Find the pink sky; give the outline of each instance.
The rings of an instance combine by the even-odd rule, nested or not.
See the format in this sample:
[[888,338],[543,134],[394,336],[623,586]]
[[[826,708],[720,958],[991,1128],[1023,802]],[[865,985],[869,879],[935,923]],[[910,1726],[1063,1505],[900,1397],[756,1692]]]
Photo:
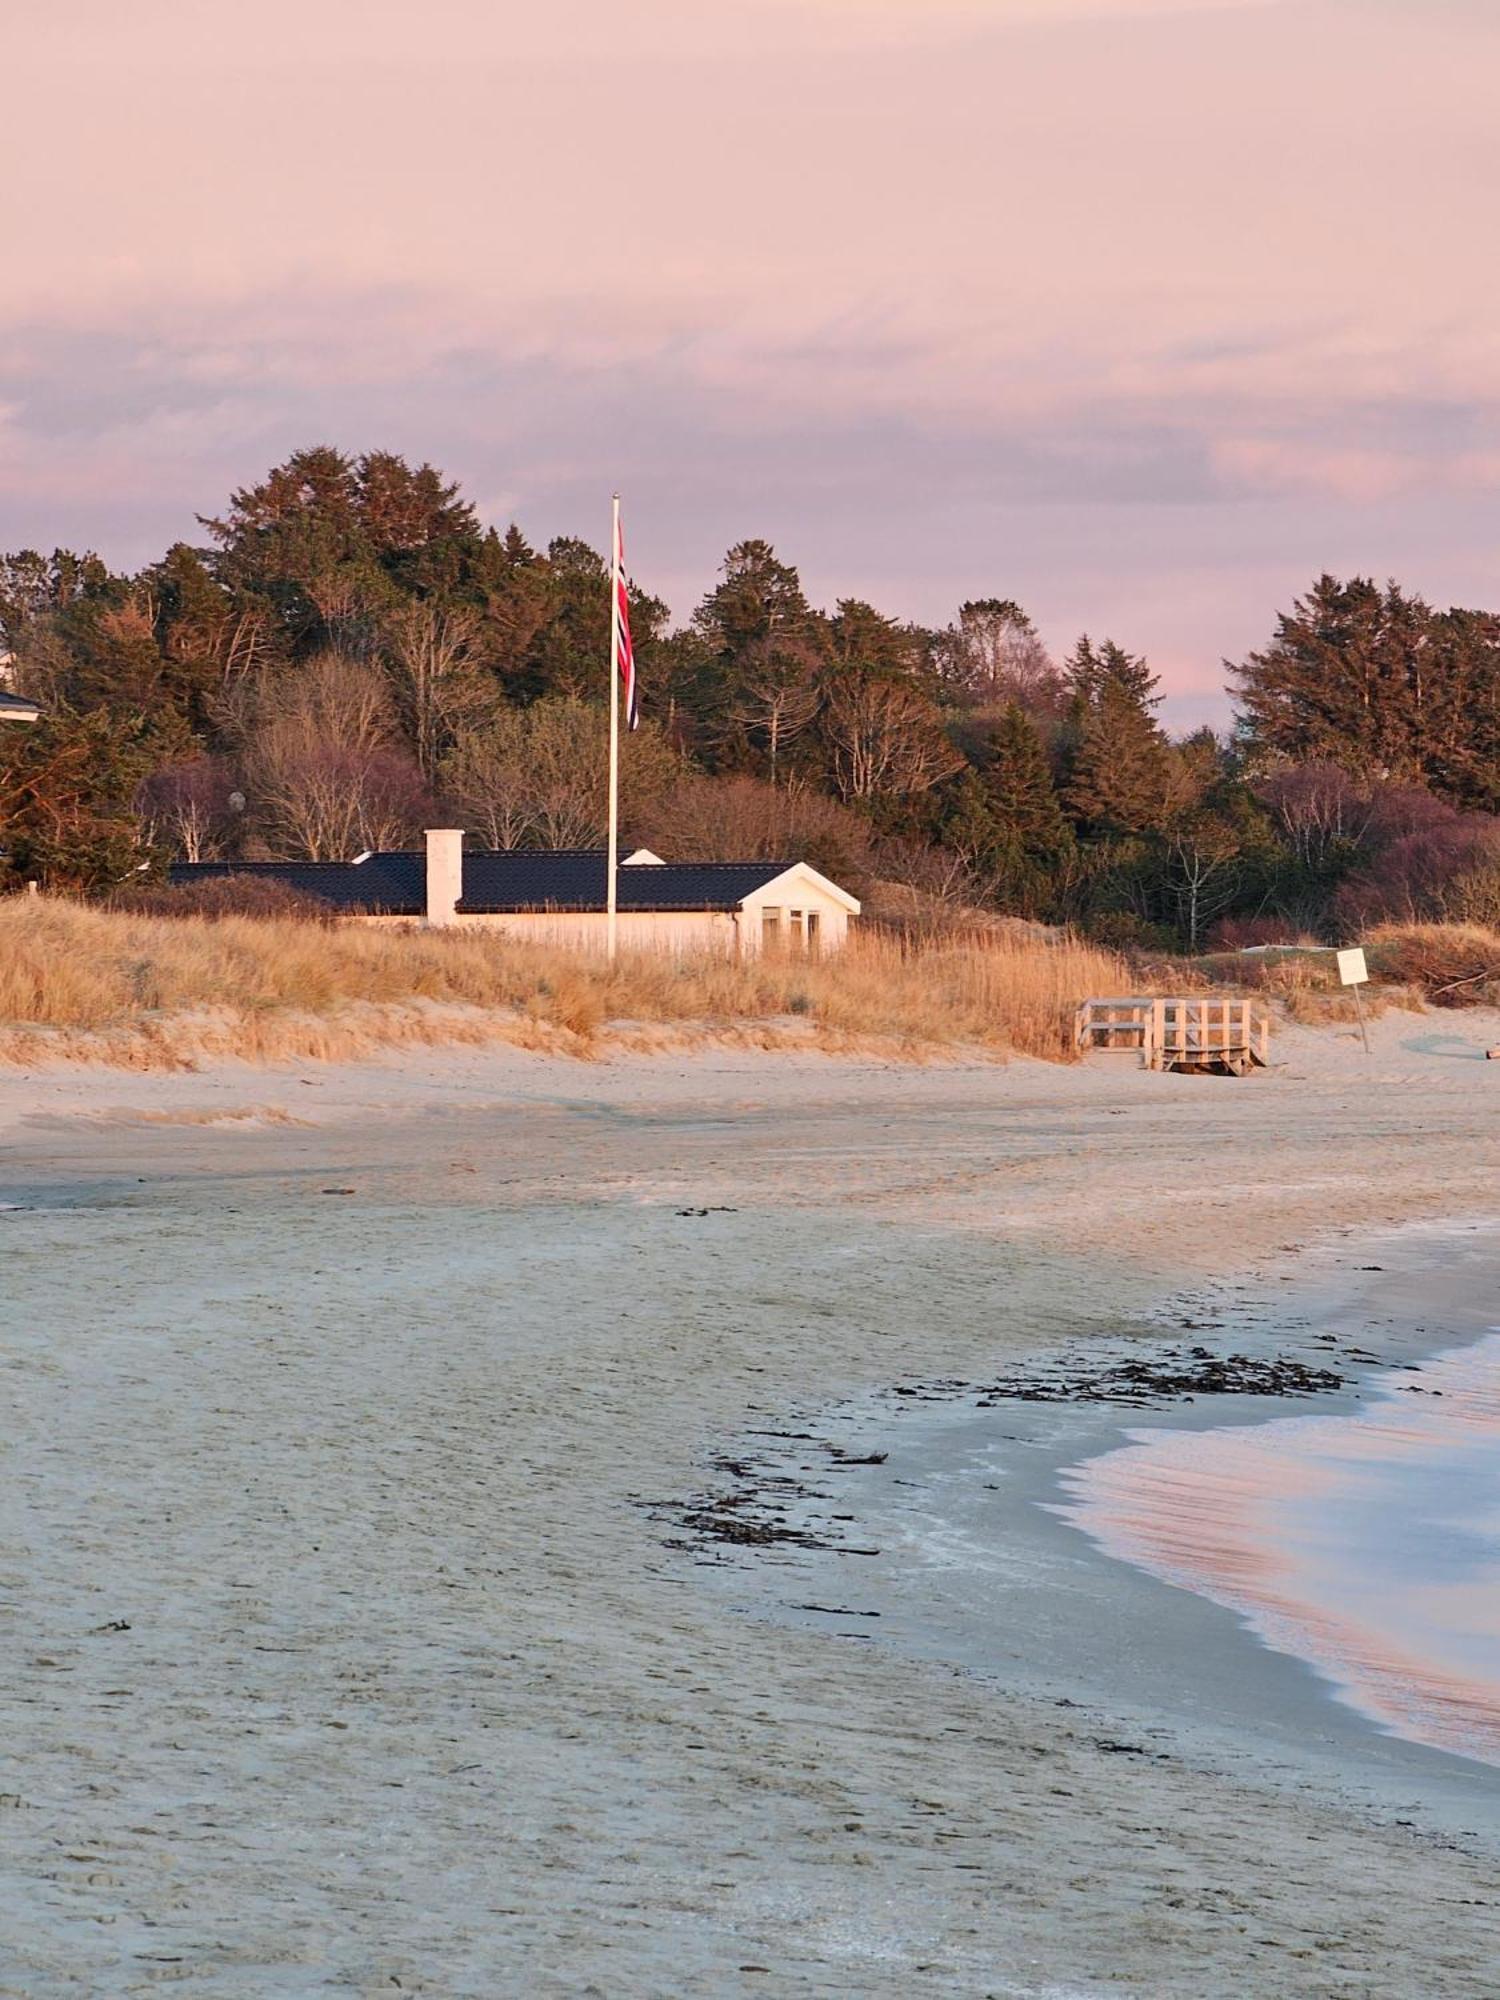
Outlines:
[[0,546],[90,543],[119,564],[146,559],[299,442],[393,447],[449,469],[489,518],[601,540],[611,486],[626,492],[633,566],[685,614],[732,539],[768,535],[824,601],[857,592],[902,615],[943,622],[965,595],[1017,596],[1060,651],[1085,627],[1148,652],[1166,677],[1172,720],[1223,719],[1219,663],[1265,638],[1275,613],[1322,568],[1392,573],[1438,600],[1500,605],[1500,289],[1491,248],[1500,159],[1500,11],[1487,0],[710,0],[554,0],[521,8],[499,0],[264,0],[251,12],[180,0],[74,0],[6,22],[5,276],[0,285]]

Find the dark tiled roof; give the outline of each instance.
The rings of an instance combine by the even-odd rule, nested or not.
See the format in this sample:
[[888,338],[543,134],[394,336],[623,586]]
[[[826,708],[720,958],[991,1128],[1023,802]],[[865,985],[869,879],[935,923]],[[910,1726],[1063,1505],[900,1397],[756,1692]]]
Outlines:
[[0,688],[0,720],[9,717],[23,717],[29,720],[39,712],[38,704],[27,698]]
[[[600,911],[606,903],[606,855],[601,852],[516,851],[465,854],[461,913],[478,914],[533,910]],[[616,906],[624,913],[734,909],[748,895],[783,872],[790,863],[775,861],[742,863],[640,864],[619,867]]]
[[[460,914],[490,914],[530,911],[603,911],[606,899],[606,856],[602,850],[466,852]],[[277,880],[349,913],[421,917],[425,912],[425,857],[419,852],[381,852],[359,862],[178,863],[169,870],[173,884],[240,874]],[[793,864],[784,861],[622,865],[618,871],[617,908],[624,913],[730,910]]]
[[177,886],[208,879],[242,876],[277,881],[308,896],[316,897],[347,913],[422,916],[425,912],[425,877],[422,857],[415,855],[374,855],[362,862],[309,862],[291,861],[172,864],[168,879]]

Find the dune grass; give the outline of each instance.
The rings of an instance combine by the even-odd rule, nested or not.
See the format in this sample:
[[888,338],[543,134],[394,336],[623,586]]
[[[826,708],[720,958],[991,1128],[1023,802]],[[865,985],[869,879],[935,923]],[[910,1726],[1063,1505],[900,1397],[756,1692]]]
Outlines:
[[15,898],[0,902],[0,1061],[97,1060],[139,1067],[181,1067],[224,1054],[252,1060],[353,1058],[391,1045],[503,1041],[587,1057],[606,1047],[647,1047],[712,1037],[767,1046],[884,1051],[919,1060],[955,1048],[1069,1059],[1073,1007],[1088,994],[1130,990],[1131,974],[1115,955],[1078,942],[1008,938],[918,943],[858,933],[843,954],[818,962],[623,953],[617,963],[469,931],[432,932],[243,917],[165,918],[98,909],[59,899]]
[[[1365,1013],[1375,1015],[1395,1006],[1410,1009],[1500,1006],[1500,932],[1474,923],[1407,922],[1380,924],[1356,940],[1365,951],[1371,984],[1362,989]],[[1136,961],[1140,991],[1225,991],[1255,994],[1276,1004],[1288,1019],[1309,1025],[1354,1021],[1358,1013],[1353,991],[1341,985],[1333,946],[1308,950],[1270,951],[1250,957],[1231,952],[1208,953],[1195,958],[1158,957]]]
[[1370,968],[1376,978],[1415,989],[1423,999],[1439,1007],[1491,1006],[1500,1001],[1500,932],[1473,923],[1393,924],[1378,926],[1364,941]]

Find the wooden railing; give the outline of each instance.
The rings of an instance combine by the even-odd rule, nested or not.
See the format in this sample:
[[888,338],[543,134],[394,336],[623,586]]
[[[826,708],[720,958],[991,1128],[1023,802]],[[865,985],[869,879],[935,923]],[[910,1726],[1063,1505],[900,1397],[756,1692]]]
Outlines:
[[1242,1074],[1269,1061],[1269,1011],[1260,1003],[1224,995],[1089,999],[1079,1005],[1074,1038],[1078,1050],[1139,1053],[1143,1066],[1153,1069],[1202,1070]]

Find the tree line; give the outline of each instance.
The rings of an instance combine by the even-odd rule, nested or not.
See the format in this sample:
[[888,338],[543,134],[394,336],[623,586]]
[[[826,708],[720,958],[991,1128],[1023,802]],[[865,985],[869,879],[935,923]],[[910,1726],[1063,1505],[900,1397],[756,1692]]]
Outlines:
[[[624,751],[621,806],[626,836],[680,859],[802,855],[852,887],[903,884],[921,907],[962,906],[1075,924],[1108,941],[1167,945],[1345,933],[1381,916],[1500,916],[1500,616],[1433,608],[1395,586],[1323,576],[1278,622],[1267,646],[1231,668],[1237,726],[1171,740],[1157,718],[1157,679],[1146,661],[1112,639],[1082,638],[1058,661],[1020,604],[1000,596],[965,602],[941,630],[918,627],[853,598],[814,608],[795,568],[762,539],[737,543],[689,620],[674,628],[664,603],[633,583],[632,613],[646,719]],[[91,554],[21,552],[0,558],[0,645],[12,684],[42,705],[42,721],[0,733],[0,882],[107,894],[177,858],[336,858],[414,842],[426,824],[460,823],[483,845],[575,847],[602,843],[609,608],[605,559],[574,538],[534,548],[516,527],[497,533],[432,466],[317,447],[300,451],[203,522],[203,545],[179,544],[137,574],[117,574]]]

